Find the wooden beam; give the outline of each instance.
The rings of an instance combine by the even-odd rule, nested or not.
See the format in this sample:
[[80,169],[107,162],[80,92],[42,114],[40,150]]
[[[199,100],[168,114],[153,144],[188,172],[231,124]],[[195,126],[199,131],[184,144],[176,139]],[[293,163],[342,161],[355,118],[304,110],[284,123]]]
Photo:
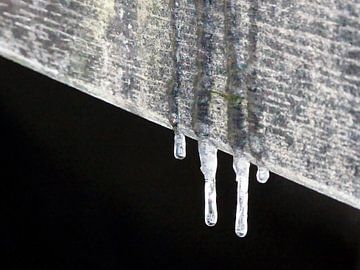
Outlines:
[[168,128],[178,127],[186,135],[195,139],[208,136],[218,148],[226,152],[243,151],[251,161],[289,179],[360,209],[360,2],[356,0],[287,0],[273,1],[243,0],[203,1],[167,0],[2,0],[0,4],[0,54],[19,63],[48,76]]

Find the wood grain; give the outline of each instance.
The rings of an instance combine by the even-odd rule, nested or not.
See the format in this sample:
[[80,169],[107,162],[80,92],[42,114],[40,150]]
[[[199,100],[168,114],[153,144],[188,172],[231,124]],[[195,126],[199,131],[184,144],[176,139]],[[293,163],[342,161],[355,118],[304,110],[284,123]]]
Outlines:
[[273,172],[360,209],[360,17],[360,2],[356,0],[279,0],[225,0],[221,1],[155,0],[0,0],[0,54],[32,69],[168,128],[173,128],[175,118],[177,127],[188,136],[194,138],[209,136],[218,148],[229,153],[244,151],[251,162],[268,167]]

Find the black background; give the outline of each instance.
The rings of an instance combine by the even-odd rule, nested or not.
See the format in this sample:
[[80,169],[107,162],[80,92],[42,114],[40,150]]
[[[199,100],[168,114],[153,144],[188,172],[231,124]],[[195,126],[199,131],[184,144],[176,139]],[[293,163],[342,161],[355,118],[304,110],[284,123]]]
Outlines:
[[173,136],[171,131],[161,127],[6,60],[0,59],[1,78],[0,82],[1,152],[1,249],[3,269],[132,269],[145,266],[169,269],[303,269],[360,269],[359,237],[360,211],[272,174],[268,183],[264,185],[255,182],[255,167],[251,166],[251,175],[249,201],[249,231],[246,238],[240,239],[234,233],[234,223],[236,191],[231,156],[219,152],[219,165],[217,178],[219,221],[214,228],[207,228],[203,220],[203,183],[195,141],[188,139],[187,157],[183,162],[173,159]]

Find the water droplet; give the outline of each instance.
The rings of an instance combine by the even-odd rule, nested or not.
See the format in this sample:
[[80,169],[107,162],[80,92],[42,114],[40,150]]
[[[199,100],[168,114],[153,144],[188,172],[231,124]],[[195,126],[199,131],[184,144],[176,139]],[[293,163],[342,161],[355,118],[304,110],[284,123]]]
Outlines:
[[215,146],[207,140],[200,140],[198,143],[198,148],[201,166],[201,170],[204,176],[205,182],[205,186],[204,190],[205,196],[205,221],[206,225],[210,226],[214,226],[217,222],[218,214],[217,210],[216,195],[216,181],[217,159],[217,150]]
[[256,173],[257,181],[260,183],[266,183],[268,180],[270,176],[269,170],[264,167],[257,167],[257,175]]
[[248,197],[249,175],[249,170],[250,164],[242,153],[235,153],[233,159],[233,168],[236,174],[237,188],[237,203],[236,212],[235,229],[235,233],[240,237],[245,237],[247,233],[248,227],[247,221],[248,215]]
[[174,157],[177,159],[181,160],[185,158],[186,156],[186,140],[185,135],[177,131],[175,131],[174,136]]

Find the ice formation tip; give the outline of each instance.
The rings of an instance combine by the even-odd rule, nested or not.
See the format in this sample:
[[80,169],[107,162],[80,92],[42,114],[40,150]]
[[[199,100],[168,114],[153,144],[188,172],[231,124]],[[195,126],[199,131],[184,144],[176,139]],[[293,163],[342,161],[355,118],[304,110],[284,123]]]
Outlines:
[[177,159],[181,160],[185,158],[186,156],[186,140],[185,135],[181,133],[176,131],[174,135],[174,157]]
[[270,176],[269,170],[264,167],[258,167],[257,170],[257,175],[256,173],[257,181],[260,183],[266,183],[268,180]]
[[215,181],[206,181],[205,179],[205,221],[206,225],[210,226],[214,226],[217,222],[217,218],[218,214],[217,212],[216,197],[216,192]]
[[235,229],[235,232],[237,236],[241,238],[245,237],[247,233],[247,228],[246,230],[242,229],[237,229],[239,230]]
[[236,174],[237,188],[237,205],[236,210],[235,231],[236,235],[240,237],[245,237],[247,233],[248,227],[247,223],[248,213],[248,197],[249,175],[249,171],[250,163],[246,160],[245,156],[240,153],[236,153],[233,158],[233,168]]
[[217,150],[215,146],[210,142],[206,140],[202,141],[199,141],[198,146],[201,168],[200,168],[204,176],[205,182],[204,190],[205,200],[205,221],[206,225],[210,226],[214,226],[217,222],[218,212],[217,214],[216,191],[216,182],[217,158]]
[[[211,227],[216,225],[218,217],[216,197],[216,181],[217,159],[217,149],[208,139],[204,139],[198,141],[198,148],[201,166],[200,168],[204,176],[205,183],[204,184],[205,213],[204,218],[206,225],[211,226]],[[237,190],[237,203],[236,207],[235,230],[236,235],[242,238],[246,236],[248,231],[248,200],[249,178],[249,174],[250,164],[245,156],[242,152],[239,151],[234,153],[233,160],[233,168],[236,174]],[[265,183],[269,177],[269,170],[264,167],[258,167],[257,176],[257,180],[261,183]],[[177,140],[175,136],[175,145]]]

